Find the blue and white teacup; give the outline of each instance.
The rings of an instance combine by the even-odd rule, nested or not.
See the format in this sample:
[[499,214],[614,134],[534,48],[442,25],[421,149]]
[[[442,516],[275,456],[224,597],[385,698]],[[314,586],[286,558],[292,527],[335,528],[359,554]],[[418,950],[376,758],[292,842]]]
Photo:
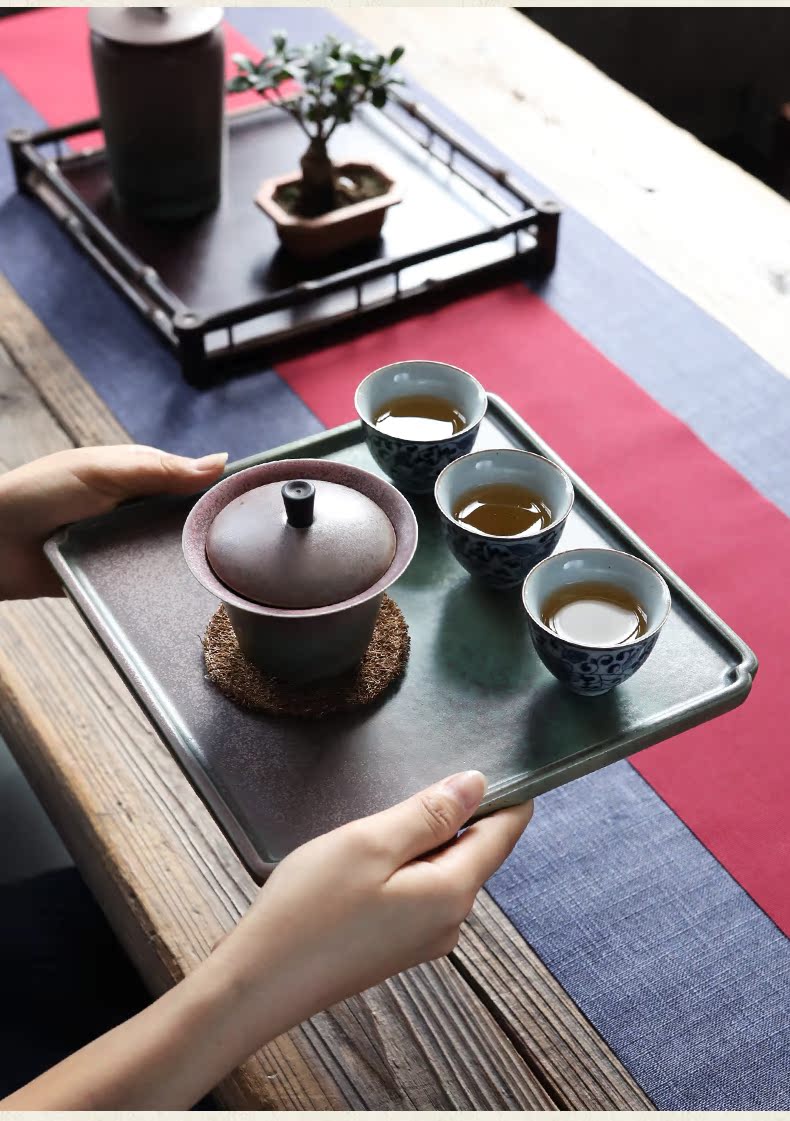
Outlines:
[[[514,449],[495,449],[471,453],[457,460],[444,469],[437,480],[434,493],[442,519],[446,540],[455,557],[468,572],[493,588],[506,589],[519,586],[533,567],[551,553],[559,541],[574,501],[574,491],[570,478],[560,467],[538,454]],[[553,519],[547,527],[517,536],[494,536],[457,520],[454,513],[464,496],[480,487],[501,484],[523,486],[539,497],[549,508]]]
[[[628,680],[645,662],[654,648],[671,608],[670,592],[662,576],[649,564],[625,552],[599,548],[567,550],[548,558],[534,568],[525,581],[523,589],[523,601],[527,614],[530,633],[541,661],[557,679],[575,693],[587,696],[601,695]],[[559,590],[578,583],[604,584],[623,589],[632,595],[645,611],[648,627],[643,635],[614,646],[580,644],[560,636],[544,624],[541,615],[545,602]]]
[[[487,407],[487,396],[482,386],[473,376],[457,367],[444,363],[425,360],[404,360],[385,366],[370,373],[358,386],[355,397],[355,406],[362,423],[367,446],[374,460],[400,490],[416,494],[430,493],[440,472],[452,461],[472,450]],[[448,401],[466,418],[467,424],[461,431],[445,438],[420,441],[403,439],[375,428],[375,418],[387,404],[399,398],[413,395],[438,397]]]

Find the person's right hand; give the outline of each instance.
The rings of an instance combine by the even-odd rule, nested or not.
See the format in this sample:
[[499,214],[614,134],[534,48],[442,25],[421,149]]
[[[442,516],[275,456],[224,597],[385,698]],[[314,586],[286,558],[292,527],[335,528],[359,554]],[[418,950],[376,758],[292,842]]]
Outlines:
[[458,773],[392,808],[339,828],[298,848],[278,866],[237,928],[223,940],[209,960],[232,980],[252,1047],[323,1009],[416,964],[448,954],[457,944],[460,926],[472,908],[477,892],[509,854],[532,816],[531,801],[483,818],[455,837],[482,800],[486,785],[479,771]]
[[455,946],[461,923],[472,907],[477,890],[507,856],[531,818],[532,803],[504,810],[471,825],[459,838],[455,836],[480,803],[486,784],[480,773],[464,771],[386,811],[340,828],[297,849],[278,867],[243,920],[199,967],[153,1004],[47,1072],[0,1104],[1,1109],[53,1110],[187,1109],[254,1051],[317,1012],[417,963],[445,955]]

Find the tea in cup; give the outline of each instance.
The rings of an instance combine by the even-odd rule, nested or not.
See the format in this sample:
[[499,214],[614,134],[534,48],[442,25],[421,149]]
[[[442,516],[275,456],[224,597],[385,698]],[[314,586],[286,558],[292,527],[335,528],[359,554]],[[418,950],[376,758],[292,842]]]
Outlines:
[[424,360],[411,360],[393,363],[369,374],[358,387],[355,398],[356,410],[362,422],[367,445],[375,461],[399,489],[415,494],[430,493],[439,474],[446,465],[472,449],[487,406],[487,397],[480,383],[468,373],[452,365]]
[[577,693],[589,696],[600,695],[629,679],[646,661],[670,612],[671,598],[665,580],[651,565],[629,554],[614,549],[575,549],[551,556],[535,567],[524,583],[523,600],[534,645],[543,663],[558,680]]
[[573,485],[565,471],[541,455],[516,449],[496,449],[471,453],[449,465],[438,478],[435,489],[436,502],[442,517],[446,540],[456,559],[472,574],[493,587],[505,589],[519,586],[532,568],[551,553],[559,541],[574,500]]

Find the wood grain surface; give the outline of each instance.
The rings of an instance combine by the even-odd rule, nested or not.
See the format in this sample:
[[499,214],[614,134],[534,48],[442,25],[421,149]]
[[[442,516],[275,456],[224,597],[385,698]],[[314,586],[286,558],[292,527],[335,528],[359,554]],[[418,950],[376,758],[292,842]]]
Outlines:
[[[72,444],[84,446],[130,442],[129,435],[26,304],[16,294],[4,276],[0,273],[0,310],[3,340],[20,371],[24,371],[24,379],[35,389],[46,409],[55,417]],[[27,415],[30,424],[38,423],[35,409],[31,407]],[[44,453],[35,449],[23,457],[23,461]],[[20,383],[16,392],[27,392]],[[28,436],[32,446],[33,433]],[[21,438],[26,436],[23,426]]]
[[[72,606],[64,600],[0,605],[0,728],[122,942],[153,992],[161,992],[200,962],[246,908],[256,889],[222,834]],[[418,968],[324,1013],[270,1044],[223,1083],[216,1096],[228,1108],[307,1109],[474,1109],[653,1108],[569,998],[488,897],[483,894],[453,958]],[[10,286],[0,285],[0,431],[3,469],[76,443],[119,442],[126,434]]]
[[452,961],[503,1027],[552,1097],[563,1110],[645,1110],[655,1108],[566,994],[558,1000],[558,983],[487,893],[482,891],[466,924]]
[[786,376],[790,375],[790,203],[665,119],[518,12],[508,7],[354,7],[338,13],[347,24],[385,50],[400,42],[408,48],[402,64],[415,80],[548,187],[559,200],[579,211],[658,274],[731,329]]

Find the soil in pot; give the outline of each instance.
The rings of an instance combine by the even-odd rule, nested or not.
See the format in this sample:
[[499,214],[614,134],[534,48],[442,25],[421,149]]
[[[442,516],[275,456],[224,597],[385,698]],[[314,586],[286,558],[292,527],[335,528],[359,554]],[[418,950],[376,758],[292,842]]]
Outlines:
[[[334,172],[334,203],[330,210],[336,210],[386,194],[392,182],[370,166],[365,164],[353,165],[345,164],[340,172]],[[316,217],[316,213],[304,214],[300,208],[301,196],[301,181],[281,185],[275,192],[273,198],[289,215],[296,217]]]

